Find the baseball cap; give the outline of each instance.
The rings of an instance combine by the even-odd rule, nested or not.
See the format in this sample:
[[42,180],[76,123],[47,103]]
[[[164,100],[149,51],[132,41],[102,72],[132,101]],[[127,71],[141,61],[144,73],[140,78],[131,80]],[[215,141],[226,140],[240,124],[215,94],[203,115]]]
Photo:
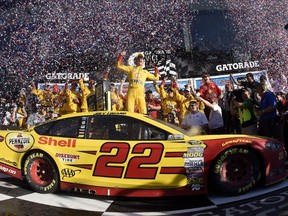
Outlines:
[[144,58],[144,55],[141,53],[140,53],[136,55],[135,58],[135,59]]
[[193,105],[197,104],[197,101],[195,100],[191,100],[189,103],[189,105]]
[[253,93],[252,92],[251,88],[246,87],[241,90],[245,91],[248,91],[249,93]]
[[144,93],[148,94],[152,94],[152,91],[150,90],[148,90]]

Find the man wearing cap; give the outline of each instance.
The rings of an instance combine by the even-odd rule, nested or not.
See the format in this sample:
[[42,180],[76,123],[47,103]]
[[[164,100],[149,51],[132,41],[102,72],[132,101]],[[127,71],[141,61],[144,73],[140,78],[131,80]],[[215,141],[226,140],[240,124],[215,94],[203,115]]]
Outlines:
[[144,55],[140,53],[135,57],[134,61],[136,66],[128,66],[122,65],[122,63],[123,59],[126,54],[127,53],[123,50],[118,58],[118,59],[116,67],[120,70],[127,74],[129,82],[128,88],[126,105],[127,111],[134,112],[135,104],[138,108],[138,112],[141,113],[146,114],[147,112],[145,99],[144,92],[144,86],[146,79],[150,80],[155,81],[159,80],[160,75],[159,71],[157,67],[155,67],[155,73],[154,75],[149,72],[148,71],[143,69],[144,61]]
[[197,102],[198,101],[194,100],[189,102],[189,111],[185,116],[180,125],[183,129],[191,131],[193,134],[193,135],[205,133],[205,131],[208,125],[208,121],[205,114],[203,112],[199,112]]
[[34,83],[32,81],[31,85],[31,89],[33,94],[37,95],[38,99],[39,99],[39,103],[44,107],[49,107],[53,106],[53,102],[52,104],[53,98],[52,89],[51,89],[49,84],[47,84],[45,85],[43,90],[41,89],[37,89]]
[[161,97],[162,115],[162,119],[163,121],[172,123],[179,124],[178,116],[179,110],[180,112],[179,106],[179,102],[181,101],[178,101],[175,94],[176,94],[177,89],[168,88],[166,92],[165,98]]
[[84,83],[84,80],[82,76],[81,77],[79,81],[80,88],[81,92],[81,98],[80,111],[83,112],[88,112],[88,107],[87,98],[91,95],[95,94],[95,87],[94,89],[95,81],[90,79],[87,87]]
[[72,81],[71,83],[71,87],[69,90],[68,86],[68,82],[66,82],[64,90],[64,93],[66,97],[66,103],[63,105],[65,106],[64,111],[66,114],[71,113],[75,113],[80,111],[81,99],[81,95],[79,91],[77,90],[78,82],[79,81]]
[[[189,105],[190,101],[195,101],[196,99],[194,96],[194,88],[193,88],[191,80],[189,80],[187,85],[185,85],[185,89],[183,90],[183,94],[182,96],[179,92],[180,104],[180,114],[179,116],[181,122],[182,120],[188,112],[189,110]],[[201,112],[204,112],[205,106],[203,102],[201,101],[197,101],[198,110]]]

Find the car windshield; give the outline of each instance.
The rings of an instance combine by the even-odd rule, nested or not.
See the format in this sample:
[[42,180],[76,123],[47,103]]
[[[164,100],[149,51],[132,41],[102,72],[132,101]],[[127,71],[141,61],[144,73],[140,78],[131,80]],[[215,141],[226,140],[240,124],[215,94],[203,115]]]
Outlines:
[[148,118],[154,121],[159,122],[162,124],[163,124],[169,127],[174,129],[175,130],[179,131],[179,133],[184,134],[188,136],[192,135],[188,133],[189,132],[185,130],[178,126],[174,124],[172,124],[168,122],[162,121],[164,120],[158,119],[152,118],[152,117],[148,115],[149,116],[145,116]]

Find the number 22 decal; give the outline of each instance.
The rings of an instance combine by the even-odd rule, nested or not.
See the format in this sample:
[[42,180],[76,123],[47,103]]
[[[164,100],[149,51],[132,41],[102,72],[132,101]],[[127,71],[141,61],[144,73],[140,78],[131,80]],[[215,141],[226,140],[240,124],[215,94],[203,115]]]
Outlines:
[[[124,178],[149,179],[155,179],[156,173],[157,175],[158,166],[152,167],[143,167],[146,165],[155,165],[159,163],[161,159],[163,152],[164,146],[160,143],[139,143],[134,146],[131,152],[132,156],[131,158],[129,157],[130,147],[129,143],[106,143],[101,146],[99,153],[111,153],[114,148],[117,151],[115,155],[103,155],[99,156],[95,166],[93,176],[111,177],[118,178],[122,178],[124,173]],[[144,154],[145,151],[149,151],[149,154]],[[127,162],[127,166],[125,171],[125,164],[123,164]],[[113,163],[117,165],[109,165]]]

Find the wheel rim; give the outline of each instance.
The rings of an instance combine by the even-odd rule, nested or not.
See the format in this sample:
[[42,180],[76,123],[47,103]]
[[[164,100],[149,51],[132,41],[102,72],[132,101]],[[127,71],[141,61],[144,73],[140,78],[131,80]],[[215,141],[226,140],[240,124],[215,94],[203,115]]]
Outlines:
[[221,174],[222,178],[222,181],[227,182],[228,182],[233,185],[240,185],[244,183],[246,183],[247,179],[251,178],[252,169],[253,165],[252,165],[251,161],[245,159],[244,157],[235,155],[235,156],[229,158],[223,163],[222,168]]
[[53,179],[52,174],[52,168],[50,164],[46,161],[42,159],[36,159],[32,164],[31,166],[30,173],[32,179],[35,183],[39,185],[44,185],[42,186],[49,184],[52,180]]

